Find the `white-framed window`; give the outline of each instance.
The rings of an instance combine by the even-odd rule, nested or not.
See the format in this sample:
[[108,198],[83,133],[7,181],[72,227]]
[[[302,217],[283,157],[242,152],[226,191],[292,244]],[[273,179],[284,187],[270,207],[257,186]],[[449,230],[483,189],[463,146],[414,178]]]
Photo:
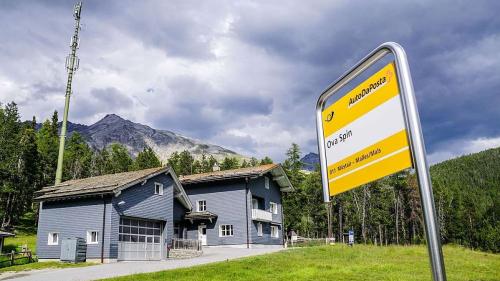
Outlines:
[[99,233],[98,231],[94,231],[91,230],[87,231],[87,244],[98,244],[98,239]]
[[257,223],[257,235],[259,236],[263,236],[263,232],[262,223]]
[[206,200],[198,200],[197,203],[197,211],[202,212],[202,211],[206,211],[207,203],[206,205]]
[[271,226],[271,237],[275,238],[279,238],[279,230],[278,226]]
[[159,195],[163,195],[163,184],[155,182],[155,194]]
[[49,233],[48,234],[48,245],[58,245],[59,235],[59,233],[55,232],[51,232]]
[[270,202],[270,209],[269,211],[273,214],[278,214],[278,204],[273,202]]
[[270,185],[270,181],[268,177],[264,177],[265,181],[265,188],[268,189],[269,189]]
[[233,236],[233,225],[220,225],[219,232],[219,237],[228,237]]

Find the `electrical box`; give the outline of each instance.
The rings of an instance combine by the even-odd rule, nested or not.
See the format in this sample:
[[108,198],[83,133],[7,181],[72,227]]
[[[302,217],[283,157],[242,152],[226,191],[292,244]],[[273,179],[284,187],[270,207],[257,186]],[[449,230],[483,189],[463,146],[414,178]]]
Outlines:
[[86,262],[86,253],[87,247],[85,239],[76,237],[74,238],[69,238],[61,240],[61,249],[60,260],[66,262],[71,262],[75,263],[80,262]]

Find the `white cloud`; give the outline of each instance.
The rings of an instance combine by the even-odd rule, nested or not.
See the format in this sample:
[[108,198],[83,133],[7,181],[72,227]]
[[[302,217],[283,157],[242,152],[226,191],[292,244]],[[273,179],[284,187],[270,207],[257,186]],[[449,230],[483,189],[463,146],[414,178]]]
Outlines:
[[473,153],[479,152],[488,149],[493,148],[500,147],[500,136],[489,138],[483,137],[471,140],[462,140],[448,143],[427,156],[431,165],[437,163],[460,156]]

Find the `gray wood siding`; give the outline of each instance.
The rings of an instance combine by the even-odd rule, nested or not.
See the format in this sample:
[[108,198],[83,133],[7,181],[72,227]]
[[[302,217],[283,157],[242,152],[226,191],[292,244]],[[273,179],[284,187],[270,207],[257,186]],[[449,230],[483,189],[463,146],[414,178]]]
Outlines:
[[[188,211],[178,200],[174,200],[173,218],[174,222],[179,222],[184,220],[184,216],[187,211]],[[194,204],[193,205],[194,207]]]
[[[207,245],[224,245],[245,244],[247,235],[245,221],[246,216],[245,209],[245,185],[244,181],[239,181],[230,183],[226,182],[219,182],[190,185],[185,185],[184,187],[193,205],[194,210],[196,207],[197,200],[206,200],[207,204],[207,210],[218,215],[217,219],[211,223],[205,220],[207,227]],[[219,237],[219,226],[222,224],[229,224],[233,225],[233,231],[234,235],[231,237]],[[194,225],[186,221],[188,239],[198,239],[198,224],[195,220]]]
[[[86,239],[87,230],[92,230],[99,231],[99,244],[87,245],[87,258],[101,258],[101,245],[103,205],[103,199],[81,199],[79,200],[52,202],[44,202],[40,211],[37,235],[37,254],[39,258],[48,259],[59,259],[60,255],[60,247],[62,239],[76,237],[80,237]],[[105,234],[104,247],[104,257],[109,258],[110,241],[111,233],[111,217],[112,209],[108,198],[106,208]],[[48,245],[48,232],[59,232],[59,245]]]
[[[269,183],[269,189],[265,189],[265,181],[264,176],[251,180],[249,183],[249,189],[250,191],[248,195],[249,205],[249,210],[250,240],[252,244],[280,245],[283,244],[281,226],[282,228],[282,211],[281,207],[282,203],[280,189],[276,182],[270,178]],[[271,237],[271,223],[265,222],[261,222],[263,227],[263,235],[258,237],[258,230],[257,221],[252,221],[251,215],[252,203],[251,205],[252,195],[264,199],[264,210],[270,211],[270,202],[275,202],[278,206],[278,214],[272,214],[272,221],[275,225],[279,225],[278,238]]]
[[[217,220],[211,223],[207,221],[204,222],[207,227],[207,244],[210,246],[216,245],[247,244],[247,226],[249,234],[249,244],[281,245],[283,242],[281,227],[282,222],[281,193],[279,187],[274,181],[270,180],[270,188],[266,190],[264,177],[260,177],[249,181],[248,186],[249,191],[245,197],[245,181],[241,180],[233,183],[221,182],[205,183],[189,185],[185,185],[184,187],[193,205],[196,210],[198,200],[207,200],[207,210],[218,215]],[[278,214],[272,216],[274,225],[279,225],[279,237],[275,238],[271,237],[271,224],[263,221],[263,235],[258,237],[257,228],[257,222],[252,220],[252,194],[264,199],[264,204],[265,210],[269,211],[271,202],[278,204]],[[219,237],[219,226],[222,224],[232,224],[234,229],[234,237]],[[193,224],[186,222],[188,230],[188,239],[198,239],[198,229],[199,221]],[[246,220],[245,199],[247,200],[248,212],[248,221]]]
[[[150,179],[143,185],[139,184],[122,191],[118,197],[109,198],[106,207],[106,213],[104,253],[104,258],[114,259],[118,257],[118,237],[120,216],[124,216],[165,221],[165,242],[169,243],[173,235],[173,181],[170,175],[162,174]],[[101,231],[102,227],[103,199],[78,199],[76,200],[52,202],[44,202],[40,211],[37,236],[37,255],[41,258],[59,259],[60,255],[60,245],[48,246],[48,232],[59,232],[59,240],[72,237],[81,237],[86,239],[86,230],[93,230]],[[101,232],[99,238],[99,244],[87,246],[87,258],[100,258],[101,252]],[[164,187],[163,195],[154,195],[154,182],[161,182]],[[125,204],[117,206],[123,200]]]
[[[173,210],[174,200],[173,196],[174,182],[170,175],[161,174],[148,180],[144,185],[140,184],[125,190],[117,197],[113,198],[113,209],[115,213],[113,216],[113,236],[111,242],[113,246],[118,245],[118,237],[119,217],[123,216],[164,221],[166,230],[165,241],[168,244],[173,236]],[[154,194],[155,190],[154,182],[163,183],[163,195]],[[126,202],[122,205],[117,204],[122,201]]]

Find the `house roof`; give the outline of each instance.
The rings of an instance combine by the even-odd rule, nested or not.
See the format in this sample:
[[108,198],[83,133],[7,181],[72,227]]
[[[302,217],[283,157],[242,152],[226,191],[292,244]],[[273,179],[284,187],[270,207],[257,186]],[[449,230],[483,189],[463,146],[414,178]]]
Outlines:
[[7,237],[15,236],[15,234],[3,231],[0,230],[0,238]]
[[259,166],[219,171],[183,176],[179,177],[180,181],[184,185],[207,182],[218,181],[230,179],[251,178],[258,177],[268,173],[272,175],[274,180],[277,182],[283,192],[293,191],[293,187],[288,178],[281,165],[279,164],[267,164]]
[[186,208],[191,209],[192,205],[173,170],[167,166],[165,167],[153,168],[136,171],[126,172],[79,179],[71,180],[52,186],[45,187],[35,193],[38,195],[35,199],[37,201],[46,201],[85,197],[100,195],[111,195],[118,196],[122,190],[148,180],[153,177],[163,173],[171,175],[175,182],[174,186],[175,196]]

